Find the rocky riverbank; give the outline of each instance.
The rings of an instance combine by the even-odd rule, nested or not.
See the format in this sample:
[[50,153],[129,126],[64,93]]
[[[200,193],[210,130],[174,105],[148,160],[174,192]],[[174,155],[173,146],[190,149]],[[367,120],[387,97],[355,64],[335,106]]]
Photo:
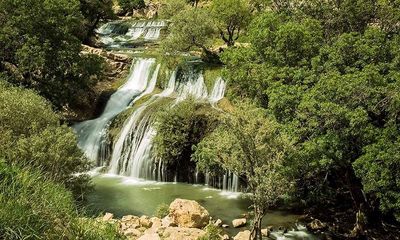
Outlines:
[[[128,215],[118,219],[111,213],[107,213],[97,220],[114,224],[118,227],[119,232],[131,240],[156,240],[160,239],[173,240],[186,240],[209,239],[214,239],[218,238],[224,240],[232,239],[235,240],[248,240],[250,235],[249,219],[244,218],[236,219],[229,223],[225,223],[219,219],[213,219],[205,208],[195,201],[182,199],[175,199],[169,206],[167,215],[161,218],[157,217]],[[274,239],[288,234],[293,236],[304,237],[300,239],[314,239],[303,230],[291,231],[280,229],[275,230],[271,227],[267,227],[261,231],[265,237],[270,236]],[[240,228],[241,231],[234,235],[230,236],[226,230],[230,228]]]

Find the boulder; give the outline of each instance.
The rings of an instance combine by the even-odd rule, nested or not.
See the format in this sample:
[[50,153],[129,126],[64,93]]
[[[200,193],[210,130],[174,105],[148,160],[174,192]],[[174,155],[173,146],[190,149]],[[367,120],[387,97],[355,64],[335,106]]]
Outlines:
[[127,231],[123,231],[123,234],[128,237],[138,237],[142,235],[142,234],[139,230],[130,228],[130,229],[125,230]]
[[219,227],[223,226],[222,225],[222,220],[221,219],[217,219],[214,223],[214,226]]
[[142,216],[141,218],[140,216],[139,222],[140,226],[144,227],[145,228],[149,228],[151,227],[153,223],[151,222],[149,217],[147,216]]
[[250,238],[251,232],[248,230],[240,232],[232,239],[237,240],[249,240]]
[[312,231],[314,231],[323,230],[327,228],[327,225],[326,224],[321,222],[320,220],[316,219],[313,220],[313,221],[307,224],[307,229],[308,229]]
[[204,227],[208,224],[210,216],[207,210],[195,201],[182,199],[176,199],[169,205],[169,216],[173,223],[179,227],[196,228],[200,228]]
[[232,223],[233,227],[237,228],[240,227],[245,226],[247,222],[246,218],[239,218],[241,219],[236,219],[232,221]]
[[103,216],[102,220],[105,221],[109,221],[113,219],[114,215],[111,213],[107,213]]
[[225,234],[222,236],[221,235],[221,240],[229,240],[230,239],[229,235]]
[[162,235],[162,239],[169,240],[196,240],[204,236],[205,236],[206,232],[203,230],[195,228],[188,228],[172,227],[168,227],[163,231]]
[[162,223],[162,227],[163,227],[178,226],[174,224],[173,223],[170,217],[168,216],[164,217],[161,221]]
[[270,233],[270,230],[267,228],[263,229],[262,228],[261,232],[263,236],[268,237]]
[[137,239],[140,240],[161,240],[161,239],[158,234],[154,233],[155,234],[145,234],[139,238]]

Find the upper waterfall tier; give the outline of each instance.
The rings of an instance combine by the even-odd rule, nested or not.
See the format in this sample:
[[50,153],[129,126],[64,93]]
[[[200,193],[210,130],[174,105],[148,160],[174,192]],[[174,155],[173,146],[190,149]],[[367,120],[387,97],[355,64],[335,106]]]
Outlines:
[[158,40],[161,34],[161,30],[167,28],[167,23],[161,20],[147,21],[142,20],[140,21],[115,21],[106,23],[96,30],[96,32],[99,36],[101,42],[108,47],[115,48],[125,46],[131,41],[141,39],[145,41],[153,41]]

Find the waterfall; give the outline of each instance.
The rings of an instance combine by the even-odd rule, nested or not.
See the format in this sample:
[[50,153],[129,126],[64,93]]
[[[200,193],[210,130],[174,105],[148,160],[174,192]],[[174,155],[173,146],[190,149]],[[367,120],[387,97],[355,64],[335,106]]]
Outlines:
[[[79,146],[91,160],[96,161],[97,166],[106,166],[108,173],[127,176],[140,179],[163,181],[177,180],[178,174],[168,169],[168,165],[160,159],[155,158],[153,151],[153,142],[156,135],[156,112],[166,108],[171,108],[185,99],[191,98],[197,102],[208,103],[215,108],[218,101],[224,97],[226,84],[222,78],[217,78],[213,87],[208,91],[203,74],[198,71],[194,64],[190,64],[182,70],[172,72],[164,90],[154,95],[161,65],[155,66],[155,59],[139,59],[132,65],[131,72],[126,83],[111,96],[101,116],[95,119],[76,124],[74,127],[79,137]],[[117,21],[106,23],[96,30],[101,42],[109,47],[127,46],[130,41],[155,41],[160,38],[161,30],[167,26],[166,22],[161,20],[149,21],[138,20],[133,22],[127,21]],[[223,175],[210,177],[207,173],[204,181],[209,185],[230,192],[237,192],[239,180],[237,176],[227,170]],[[118,135],[111,143],[108,137],[108,129],[113,119],[124,111],[130,114],[123,123]],[[204,174],[196,171],[193,178],[197,182],[202,180]],[[139,99],[143,99],[149,96],[143,103],[136,104]]]
[[138,59],[132,66],[131,74],[129,76],[125,84],[116,91],[110,98],[102,114],[98,118],[80,123],[73,126],[78,135],[78,145],[84,152],[88,158],[99,163],[105,160],[107,152],[107,131],[110,121],[127,107],[133,99],[145,90],[150,73],[151,67],[155,63],[155,59]]
[[209,98],[210,103],[214,106],[216,103],[224,97],[226,88],[226,84],[224,80],[220,77],[216,80],[216,81],[214,85],[213,89]]
[[165,29],[167,25],[165,21],[159,20],[155,21],[145,21],[127,22],[117,21],[109,22],[103,25],[96,30],[96,32],[99,36],[100,41],[104,44],[109,47],[120,47],[126,43],[131,40],[136,40],[142,38],[147,41],[154,41],[159,39],[162,29]]

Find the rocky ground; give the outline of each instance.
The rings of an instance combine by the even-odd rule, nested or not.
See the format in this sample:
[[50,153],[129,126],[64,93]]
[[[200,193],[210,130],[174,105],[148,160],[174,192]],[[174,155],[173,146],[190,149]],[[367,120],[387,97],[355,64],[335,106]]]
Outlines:
[[[209,223],[221,229],[232,227],[236,228],[245,226],[247,223],[247,219],[243,218],[233,220],[231,224],[224,223],[219,219],[215,220],[211,218],[208,211],[198,203],[196,201],[181,199],[177,199],[169,205],[169,214],[163,218],[143,216],[140,217],[131,215],[125,216],[120,219],[114,219],[113,214],[107,213],[101,218],[98,220],[116,224],[118,225],[119,231],[129,239],[132,240],[159,240],[163,239],[168,240],[195,240],[207,236],[207,231],[205,228]],[[247,230],[238,233],[237,235],[232,238],[226,234],[219,234],[220,239],[225,240],[231,239],[238,240],[248,240],[251,232]],[[263,233],[266,237],[269,233],[269,229],[263,229]]]

